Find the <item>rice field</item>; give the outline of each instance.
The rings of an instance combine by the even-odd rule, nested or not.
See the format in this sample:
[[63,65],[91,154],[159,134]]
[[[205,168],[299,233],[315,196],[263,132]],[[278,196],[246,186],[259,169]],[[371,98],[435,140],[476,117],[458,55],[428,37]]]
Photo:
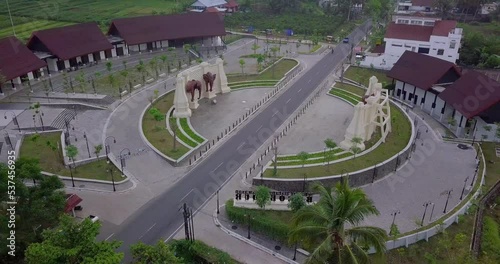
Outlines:
[[[193,1],[191,0],[150,0],[146,1],[126,0],[70,0],[48,1],[16,0],[9,0],[9,6],[12,14],[14,25],[14,29],[19,39],[26,40],[30,36],[32,31],[57,27],[84,22],[96,22],[100,24],[102,29],[105,30],[112,19],[124,17],[159,14],[167,14],[183,12]],[[0,1],[0,38],[13,35],[13,32],[8,14],[7,1]]]

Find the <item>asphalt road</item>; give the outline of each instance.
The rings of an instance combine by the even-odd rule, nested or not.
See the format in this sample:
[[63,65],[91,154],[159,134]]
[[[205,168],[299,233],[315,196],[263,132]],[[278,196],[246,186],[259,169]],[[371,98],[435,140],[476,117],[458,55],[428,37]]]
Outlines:
[[[212,153],[201,163],[193,169],[173,186],[157,197],[146,204],[125,221],[114,235],[113,240],[123,241],[120,251],[125,252],[124,262],[132,261],[129,251],[129,246],[140,241],[147,244],[152,244],[159,240],[165,240],[173,236],[183,223],[183,218],[180,209],[183,203],[187,203],[194,210],[202,207],[203,203],[221,187],[249,156],[268,138],[274,135],[275,130],[285,121],[290,114],[294,112],[321,82],[348,56],[352,44],[339,44],[333,54],[329,53],[310,69],[280,96],[257,115]],[[349,35],[351,43],[358,43],[365,34],[366,30],[369,26],[369,21],[361,26],[364,30],[359,28]]]

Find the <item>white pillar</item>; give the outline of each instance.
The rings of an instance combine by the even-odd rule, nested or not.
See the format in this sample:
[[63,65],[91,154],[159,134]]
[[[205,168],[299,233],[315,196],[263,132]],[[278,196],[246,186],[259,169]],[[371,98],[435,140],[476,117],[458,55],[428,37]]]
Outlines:
[[70,65],[69,60],[65,60],[64,62],[65,68],[70,68]]
[[100,51],[100,56],[101,60],[107,59],[106,58],[106,56],[104,51]]
[[89,62],[93,62],[94,60],[93,59],[93,55],[91,54],[86,55],[88,56]]
[[111,53],[112,57],[116,57],[117,55],[116,50],[114,47],[111,51],[112,55]]
[[28,72],[27,74],[28,78],[28,80],[33,80],[34,78],[34,76],[32,72]]

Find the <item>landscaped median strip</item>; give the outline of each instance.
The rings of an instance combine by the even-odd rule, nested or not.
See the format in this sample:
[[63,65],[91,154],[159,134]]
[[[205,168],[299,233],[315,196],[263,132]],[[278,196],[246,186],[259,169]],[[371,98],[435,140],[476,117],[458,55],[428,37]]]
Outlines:
[[227,84],[229,85],[231,89],[247,88],[250,87],[272,87],[276,85],[279,81],[279,80],[267,80],[265,81],[251,81],[237,82]]
[[205,142],[206,140],[191,129],[191,127],[188,122],[189,122],[187,118],[179,118],[179,122],[180,126],[179,126],[182,130],[184,132],[193,140],[200,144]]
[[332,88],[329,93],[332,95],[339,97],[344,100],[354,105],[356,105],[359,101],[360,103],[360,98],[359,96],[344,90],[336,88]]

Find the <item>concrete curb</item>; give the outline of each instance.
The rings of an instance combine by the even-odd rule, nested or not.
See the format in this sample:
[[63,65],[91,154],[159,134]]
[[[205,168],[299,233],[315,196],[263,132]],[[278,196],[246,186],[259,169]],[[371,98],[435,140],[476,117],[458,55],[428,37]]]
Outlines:
[[[265,247],[257,243],[238,234],[233,232],[221,225],[217,217],[217,210],[215,210],[212,216],[214,221],[215,226],[216,226],[224,232],[233,237],[254,247],[283,261],[290,264],[299,264],[299,263],[288,258]],[[225,206],[226,205],[222,205],[221,207]]]

